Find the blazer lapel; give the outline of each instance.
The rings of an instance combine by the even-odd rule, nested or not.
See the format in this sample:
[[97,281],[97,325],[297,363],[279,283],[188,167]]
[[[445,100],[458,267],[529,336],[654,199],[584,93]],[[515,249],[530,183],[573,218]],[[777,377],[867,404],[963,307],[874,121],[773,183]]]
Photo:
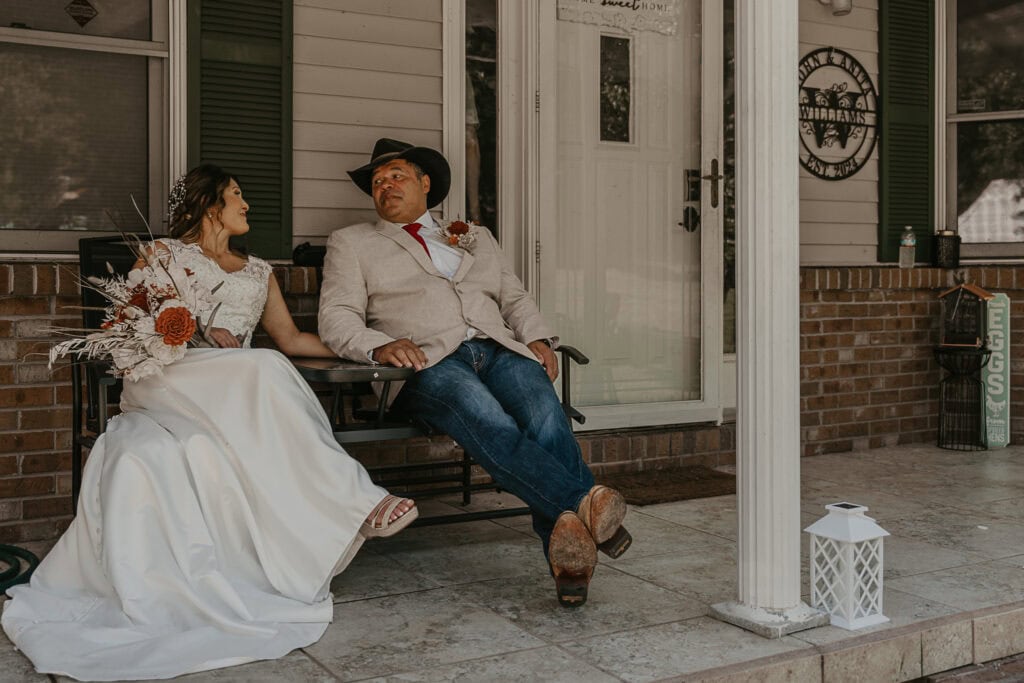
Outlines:
[[463,251],[461,262],[457,270],[452,279],[453,282],[458,283],[462,281],[472,266],[474,258],[471,253],[467,251]]
[[433,275],[441,276],[441,273],[437,270],[428,254],[421,244],[405,231],[402,226],[380,219],[377,224],[377,230],[394,241],[408,252],[424,270]]

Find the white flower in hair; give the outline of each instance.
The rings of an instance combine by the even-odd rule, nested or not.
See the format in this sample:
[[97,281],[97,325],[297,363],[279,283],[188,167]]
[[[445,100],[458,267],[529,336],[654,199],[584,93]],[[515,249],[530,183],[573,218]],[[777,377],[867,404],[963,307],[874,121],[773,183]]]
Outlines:
[[170,191],[168,198],[168,216],[173,217],[179,207],[184,201],[186,189],[185,183],[186,175],[181,175],[175,182]]

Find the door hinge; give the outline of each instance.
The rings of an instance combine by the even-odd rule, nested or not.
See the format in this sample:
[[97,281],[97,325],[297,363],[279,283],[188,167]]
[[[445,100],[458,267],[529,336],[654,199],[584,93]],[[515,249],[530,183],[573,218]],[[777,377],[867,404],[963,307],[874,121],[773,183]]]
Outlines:
[[541,243],[538,239],[535,243],[535,262],[540,263],[541,257]]
[[539,89],[535,91],[535,112],[540,113],[540,106],[541,98]]

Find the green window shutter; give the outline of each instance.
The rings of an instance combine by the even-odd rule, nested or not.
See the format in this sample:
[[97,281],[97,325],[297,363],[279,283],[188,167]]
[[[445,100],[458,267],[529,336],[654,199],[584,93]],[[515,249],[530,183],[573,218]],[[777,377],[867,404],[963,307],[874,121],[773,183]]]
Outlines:
[[291,255],[292,196],[292,0],[188,0],[188,155],[190,167],[203,163],[216,163],[239,177],[245,199],[251,206],[246,244],[251,252],[266,258],[279,258]]
[[917,262],[931,262],[933,249],[935,157],[934,152],[934,55],[934,0],[884,0],[879,3],[880,97],[881,102],[879,234],[878,261],[897,261],[900,235],[906,225],[912,225],[917,236]]

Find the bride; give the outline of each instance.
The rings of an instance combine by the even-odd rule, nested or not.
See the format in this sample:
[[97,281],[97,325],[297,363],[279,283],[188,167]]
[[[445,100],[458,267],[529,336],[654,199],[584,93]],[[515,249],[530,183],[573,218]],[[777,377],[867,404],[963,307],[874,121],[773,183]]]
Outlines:
[[164,678],[279,656],[319,640],[333,616],[329,581],[346,567],[367,537],[392,535],[409,524],[418,514],[412,501],[394,496],[372,483],[365,469],[335,443],[329,421],[312,391],[284,356],[275,351],[249,348],[253,330],[259,322],[284,354],[307,356],[334,356],[316,335],[297,331],[268,263],[230,250],[228,238],[248,232],[247,206],[236,179],[216,166],[204,165],[191,170],[172,191],[169,235],[156,246],[217,290],[213,298],[221,303],[208,334],[220,348],[193,349],[158,375],[124,384],[121,410],[90,452],[76,518],[26,585],[11,588],[1,617],[4,631],[40,672],[91,680]]

